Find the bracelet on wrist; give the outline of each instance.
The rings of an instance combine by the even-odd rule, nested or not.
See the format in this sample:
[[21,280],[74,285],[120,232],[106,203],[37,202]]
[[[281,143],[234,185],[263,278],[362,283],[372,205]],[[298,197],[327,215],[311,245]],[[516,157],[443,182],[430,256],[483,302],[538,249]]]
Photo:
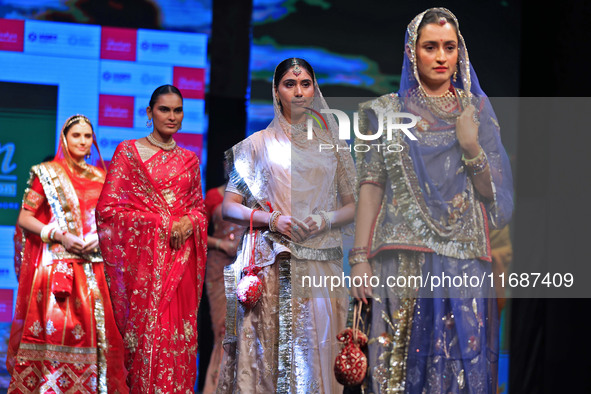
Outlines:
[[56,232],[60,230],[59,229],[57,225],[57,223],[50,223],[52,224],[45,225],[42,229],[40,233],[40,237],[44,243],[51,243],[56,242],[55,237]]
[[49,234],[53,227],[54,226],[49,225],[45,225],[41,230],[40,235],[42,242],[46,243],[50,243]]
[[276,210],[272,212],[269,218],[269,230],[272,232],[277,232],[277,223],[279,219],[279,218],[282,214],[280,211]]
[[472,175],[478,175],[484,172],[488,167],[488,165],[489,165],[487,160],[485,160],[485,161],[477,165],[471,167]]
[[474,158],[470,159],[466,158],[464,153],[463,155],[462,153],[462,160],[465,165],[469,165],[473,164],[478,161],[482,160],[482,156],[486,156],[485,155],[483,150],[481,146],[478,153]]
[[488,166],[488,161],[484,151],[481,147],[477,156],[471,159],[467,159],[463,154],[462,156],[462,160],[467,170],[473,175],[477,175],[485,171]]
[[357,253],[353,254],[349,253],[348,259],[350,267],[352,267],[355,265],[366,262],[370,262],[369,261],[366,253]]
[[367,247],[365,246],[361,246],[363,247],[354,247],[349,251],[349,255],[353,254],[366,253],[367,253]]
[[220,250],[220,247],[222,240],[221,238],[217,238],[219,239],[217,240],[215,245],[215,249]]
[[328,213],[325,211],[319,211],[318,213],[322,218],[325,224],[325,227],[326,231],[330,231],[332,227],[332,224],[329,217]]
[[48,236],[49,240],[53,242],[55,242],[55,234],[57,230],[56,228],[52,228],[49,233]]

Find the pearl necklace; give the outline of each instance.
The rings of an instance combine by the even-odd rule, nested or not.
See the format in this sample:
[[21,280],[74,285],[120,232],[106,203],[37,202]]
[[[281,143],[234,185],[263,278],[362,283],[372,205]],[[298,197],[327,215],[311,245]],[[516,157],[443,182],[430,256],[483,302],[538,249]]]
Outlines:
[[156,140],[152,133],[146,136],[147,139],[151,144],[160,148],[166,151],[169,151],[175,148],[177,144],[175,140],[171,138],[171,141],[166,143]]

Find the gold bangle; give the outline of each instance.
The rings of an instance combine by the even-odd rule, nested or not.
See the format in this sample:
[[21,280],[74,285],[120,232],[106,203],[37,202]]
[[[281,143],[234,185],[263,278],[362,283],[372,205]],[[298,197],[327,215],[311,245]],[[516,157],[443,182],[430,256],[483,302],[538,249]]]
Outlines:
[[275,209],[269,218],[269,230],[272,232],[276,232],[277,230],[277,223],[279,218],[282,214],[280,211],[276,210]]
[[465,165],[469,165],[476,164],[476,162],[480,161],[484,155],[484,151],[481,146],[480,149],[478,153],[475,157],[471,159],[467,159],[463,153],[462,156],[462,160]]
[[369,261],[367,257],[367,254],[363,253],[358,253],[354,254],[349,254],[348,258],[349,264],[352,268],[355,265],[366,262],[370,262]]
[[367,254],[367,246],[363,246],[359,247],[353,247],[353,248],[349,250],[349,255],[363,254]]

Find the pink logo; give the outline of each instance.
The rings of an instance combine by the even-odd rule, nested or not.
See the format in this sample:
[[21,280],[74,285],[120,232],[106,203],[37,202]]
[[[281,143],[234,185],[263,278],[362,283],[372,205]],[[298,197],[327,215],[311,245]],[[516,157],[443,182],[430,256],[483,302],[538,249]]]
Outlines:
[[177,132],[174,136],[174,138],[178,145],[184,148],[195,152],[201,162],[202,160],[203,138],[203,134],[197,134],[181,133]]
[[99,95],[99,125],[104,126],[122,127],[133,128],[134,102],[134,96]]
[[133,29],[106,27],[101,27],[101,53],[100,57],[103,59],[121,60],[130,61],[136,61],[137,37],[137,31]]
[[24,21],[22,20],[0,19],[0,50],[8,51],[12,51],[23,52],[24,48]]
[[184,98],[197,99],[203,99],[205,90],[205,71],[203,68],[175,67],[173,67],[173,83],[181,92]]
[[11,289],[0,289],[0,322],[12,322],[13,303],[14,291]]

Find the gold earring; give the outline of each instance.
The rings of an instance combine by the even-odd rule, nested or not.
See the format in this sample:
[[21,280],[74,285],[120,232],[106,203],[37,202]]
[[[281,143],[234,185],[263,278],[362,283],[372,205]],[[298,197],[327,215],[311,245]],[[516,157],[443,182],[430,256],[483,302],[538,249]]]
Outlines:
[[454,73],[452,78],[454,83],[457,81],[457,68],[456,71]]

